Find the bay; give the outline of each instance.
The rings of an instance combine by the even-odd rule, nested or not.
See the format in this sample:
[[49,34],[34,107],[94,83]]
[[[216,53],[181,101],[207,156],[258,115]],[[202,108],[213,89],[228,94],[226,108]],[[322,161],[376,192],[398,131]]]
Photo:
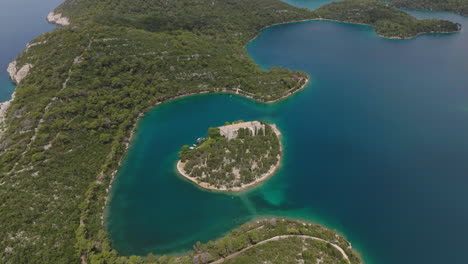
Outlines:
[[[294,217],[321,223],[344,234],[363,255],[366,263],[392,264],[397,263],[465,263],[464,248],[468,243],[468,209],[465,205],[468,198],[467,162],[468,152],[468,54],[466,33],[426,35],[409,40],[389,40],[378,37],[370,27],[325,21],[313,21],[275,26],[267,29],[247,47],[250,55],[265,69],[277,65],[307,72],[312,76],[311,85],[285,102],[269,105],[230,95],[203,95],[180,99],[157,107],[149,112],[140,122],[135,139],[115,182],[107,215],[108,230],[115,248],[123,254],[146,254],[150,252],[176,254],[190,249],[195,242],[215,239],[242,223],[259,217],[272,216]],[[204,136],[208,127],[239,119],[248,120],[265,120],[277,124],[284,134],[285,156],[281,170],[266,183],[251,191],[236,195],[207,192],[180,178],[174,168],[180,146],[193,143],[197,137]],[[410,12],[416,16],[447,18],[468,27],[468,18],[444,12]]]

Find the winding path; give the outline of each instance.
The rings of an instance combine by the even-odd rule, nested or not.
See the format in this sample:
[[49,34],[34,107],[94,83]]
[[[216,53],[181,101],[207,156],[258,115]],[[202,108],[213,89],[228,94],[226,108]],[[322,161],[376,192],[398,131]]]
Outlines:
[[320,241],[327,243],[331,245],[340,252],[345,260],[349,263],[351,263],[350,262],[349,258],[343,249],[339,246],[326,240],[320,238],[304,235],[279,235],[281,236],[277,236],[264,240],[253,245],[251,245],[239,251],[229,255],[224,258],[219,259],[209,263],[212,264],[218,264],[222,263],[226,260],[231,259],[248,250],[254,247],[265,244],[272,241],[277,241],[281,239],[284,239],[296,237],[306,239],[310,239]]

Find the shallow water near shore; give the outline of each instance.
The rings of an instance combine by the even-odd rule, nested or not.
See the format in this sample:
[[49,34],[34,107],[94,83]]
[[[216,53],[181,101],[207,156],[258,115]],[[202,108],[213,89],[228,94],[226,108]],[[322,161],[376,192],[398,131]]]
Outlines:
[[[467,186],[468,156],[468,57],[468,36],[465,32],[447,35],[427,35],[409,40],[390,40],[377,37],[370,27],[323,21],[314,21],[276,26],[265,30],[248,48],[250,55],[264,68],[277,65],[308,72],[313,79],[309,87],[285,101],[270,105],[230,95],[203,95],[180,99],[156,107],[141,120],[135,139],[115,182],[107,215],[108,229],[115,248],[123,254],[174,254],[189,250],[196,241],[204,242],[217,238],[246,221],[264,216],[294,217],[321,223],[344,234],[363,255],[367,264],[465,263],[464,248],[468,243],[468,209],[465,205],[468,198]],[[220,194],[202,190],[177,176],[175,170],[177,152],[183,144],[192,144],[197,137],[204,136],[208,127],[239,119],[246,120],[265,120],[277,124],[283,134],[284,158],[281,170],[268,181],[256,189],[240,194]],[[454,20],[468,27],[468,18],[441,12],[410,12],[419,17],[436,17]]]

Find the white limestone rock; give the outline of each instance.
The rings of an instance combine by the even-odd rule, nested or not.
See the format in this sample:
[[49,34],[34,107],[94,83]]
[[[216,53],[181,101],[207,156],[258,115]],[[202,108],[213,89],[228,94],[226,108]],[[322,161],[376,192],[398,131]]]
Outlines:
[[50,12],[47,17],[47,21],[51,23],[58,24],[56,25],[66,26],[70,25],[69,19],[67,17],[63,17],[61,13]]
[[6,123],[5,125],[6,115],[7,111],[11,103],[14,99],[15,95],[13,92],[11,100],[4,102],[0,103],[0,140],[1,140],[6,129]]
[[17,84],[19,84],[28,74],[33,65],[28,63],[28,64],[23,65],[18,71],[17,67],[17,63],[16,60],[12,62],[9,65],[7,70],[9,74],[11,79]]

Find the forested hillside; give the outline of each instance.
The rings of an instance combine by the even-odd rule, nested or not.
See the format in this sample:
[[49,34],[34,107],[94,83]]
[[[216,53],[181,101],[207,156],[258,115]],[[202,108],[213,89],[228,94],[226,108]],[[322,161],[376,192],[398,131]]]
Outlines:
[[280,1],[270,0],[209,0],[177,1],[155,0],[151,1],[141,0],[127,0],[115,1],[103,0],[97,1],[93,0],[67,1],[56,10],[70,18],[72,22],[88,21],[91,17],[102,24],[120,25],[142,29],[153,32],[184,30],[212,35],[229,35],[243,41],[248,41],[257,34],[264,27],[272,24],[309,18],[313,18],[311,11],[305,9],[293,8],[289,5]]
[[[0,201],[0,249],[0,263],[77,263],[80,258],[94,260],[105,257],[111,251],[101,219],[110,182],[124,154],[137,118],[150,107],[178,96],[202,92],[228,92],[237,93],[263,101],[277,99],[302,86],[307,78],[306,74],[278,68],[267,71],[261,70],[248,56],[243,46],[266,24],[307,18],[311,14],[305,10],[294,8],[276,0],[257,0],[258,8],[249,1],[214,2],[221,14],[212,13],[210,18],[192,17],[204,22],[204,28],[187,30],[184,26],[162,29],[153,27],[161,23],[159,18],[148,16],[142,10],[158,10],[159,1],[77,1],[77,5],[90,5],[88,9],[72,8],[77,15],[70,26],[43,35],[32,42],[33,46],[23,52],[17,59],[18,69],[27,63],[33,65],[28,75],[17,87],[16,97],[7,113],[7,129],[1,139],[0,153],[1,167]],[[230,27],[221,31],[222,25],[215,27],[218,17],[228,13],[235,17],[250,16],[256,19],[226,20]],[[179,12],[189,12],[195,9],[193,1],[174,1],[192,7]],[[181,25],[197,24],[190,20],[181,21]],[[164,13],[167,19],[175,18],[169,11]],[[265,14],[263,21],[253,14]],[[138,6],[150,2],[151,6]],[[127,11],[118,13],[121,8]],[[64,6],[71,5],[69,0]],[[202,3],[198,10],[206,5]],[[89,14],[100,14],[93,17]]]
[[187,145],[183,146],[179,154],[182,169],[184,173],[199,183],[205,183],[206,187],[210,187],[219,190],[244,190],[243,187],[265,177],[271,176],[271,170],[278,166],[281,155],[281,143],[273,127],[263,121],[264,128],[252,131],[247,128],[243,128],[239,129],[235,138],[227,138],[219,133],[219,128],[209,128],[209,136],[204,142],[192,149]]
[[468,0],[387,0],[384,2],[390,2],[396,7],[401,8],[414,9],[429,10],[433,10],[448,11],[464,15],[468,15]]
[[410,38],[425,33],[441,33],[456,32],[460,30],[461,26],[453,22],[433,19],[429,20],[418,20],[407,13],[396,9],[383,3],[372,0],[345,0],[347,1],[334,2],[320,8],[315,12],[319,17],[327,19],[352,22],[366,24],[374,26],[375,32],[381,36],[392,38]]

